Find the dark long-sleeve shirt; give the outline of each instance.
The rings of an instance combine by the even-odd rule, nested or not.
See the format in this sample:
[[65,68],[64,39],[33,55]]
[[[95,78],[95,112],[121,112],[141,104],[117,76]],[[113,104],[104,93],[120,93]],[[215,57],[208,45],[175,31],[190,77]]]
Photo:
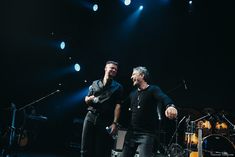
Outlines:
[[170,98],[165,94],[162,91],[159,87],[154,85],[151,85],[145,89],[140,91],[136,90],[131,93],[130,96],[130,111],[132,112],[131,116],[130,129],[136,131],[146,132],[150,133],[154,133],[156,128],[157,120],[157,106],[160,102],[163,106],[163,108],[170,104],[174,103],[171,98]]

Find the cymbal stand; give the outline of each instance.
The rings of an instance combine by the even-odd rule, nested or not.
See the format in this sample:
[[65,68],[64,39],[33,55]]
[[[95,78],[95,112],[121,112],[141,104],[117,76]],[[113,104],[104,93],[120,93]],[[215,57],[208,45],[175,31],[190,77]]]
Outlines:
[[185,136],[186,140],[186,145],[187,143],[186,148],[186,153],[188,157],[191,151],[192,143],[192,135],[194,134],[195,130],[195,123],[191,121],[190,120],[190,116],[186,119],[187,131],[185,134],[186,138]]
[[222,118],[224,118],[233,128],[233,130],[235,130],[235,126],[232,122],[228,120],[224,114],[223,113]]
[[208,113],[206,114],[208,115],[202,116],[202,117],[197,119],[193,121],[190,122],[193,123],[194,123],[204,119],[212,115]]

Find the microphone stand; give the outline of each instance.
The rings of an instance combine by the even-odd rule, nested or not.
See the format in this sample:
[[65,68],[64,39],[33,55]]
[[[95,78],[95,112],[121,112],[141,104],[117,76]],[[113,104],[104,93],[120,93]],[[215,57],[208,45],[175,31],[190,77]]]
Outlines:
[[56,90],[52,92],[34,101],[28,104],[27,104],[24,106],[18,109],[20,111],[28,107],[33,105],[34,104],[39,102],[45,99],[50,96],[54,95],[56,93],[60,92],[60,90]]
[[16,108],[15,104],[12,103],[11,105],[12,109],[12,120],[10,130],[9,145],[10,148],[12,146],[15,135],[15,128],[16,130],[15,125],[15,118],[17,109]]
[[15,104],[11,103],[12,117],[11,122],[11,126],[9,128],[10,131],[9,136],[8,142],[6,148],[6,150],[3,149],[2,153],[3,157],[9,157],[12,152],[11,150],[12,150],[13,145],[15,137],[15,128],[16,130],[15,125],[15,118],[17,109],[16,108]]
[[13,146],[15,138],[15,131],[16,129],[15,124],[16,116],[16,112],[19,111],[23,110],[28,107],[45,99],[50,96],[54,95],[56,93],[60,92],[60,90],[56,90],[48,94],[47,95],[40,98],[18,109],[17,109],[15,104],[13,103],[11,103],[12,113],[12,117],[11,121],[10,132],[8,144],[7,149],[5,152],[3,149],[3,157],[10,157],[12,153]]

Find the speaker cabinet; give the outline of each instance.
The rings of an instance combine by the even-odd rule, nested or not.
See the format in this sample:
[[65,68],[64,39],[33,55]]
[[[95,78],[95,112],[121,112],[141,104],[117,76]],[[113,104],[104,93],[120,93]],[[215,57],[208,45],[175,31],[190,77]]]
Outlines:
[[[120,157],[121,155],[121,150],[112,150],[111,155],[111,157]],[[134,157],[139,157],[139,154],[137,152]]]
[[117,138],[116,138],[114,146],[114,150],[119,150],[120,152],[123,148],[123,147],[125,136],[127,131],[123,129],[119,129],[117,134]]

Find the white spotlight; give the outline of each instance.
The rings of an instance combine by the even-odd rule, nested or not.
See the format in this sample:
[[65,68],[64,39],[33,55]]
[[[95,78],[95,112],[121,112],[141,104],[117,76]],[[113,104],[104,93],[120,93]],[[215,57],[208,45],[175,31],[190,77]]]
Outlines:
[[189,0],[189,4],[192,5],[192,0]]
[[81,68],[79,64],[77,62],[74,66],[75,71],[78,71],[76,72],[80,71]]
[[139,10],[143,10],[143,5],[141,5],[140,7],[139,5]]
[[95,4],[93,6],[93,11],[98,11],[98,6],[99,5]]
[[63,50],[65,47],[65,42],[63,40],[60,44],[60,48]]
[[131,1],[132,0],[124,0],[124,4],[127,6],[130,5]]

